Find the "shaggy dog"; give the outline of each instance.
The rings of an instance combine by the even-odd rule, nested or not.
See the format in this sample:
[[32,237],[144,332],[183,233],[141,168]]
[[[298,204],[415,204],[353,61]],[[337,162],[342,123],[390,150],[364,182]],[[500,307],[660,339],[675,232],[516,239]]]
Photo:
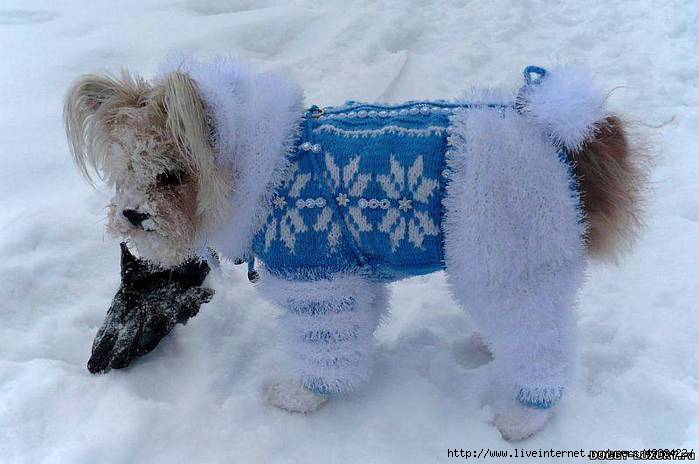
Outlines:
[[266,388],[269,402],[288,411],[310,412],[338,395],[358,388],[368,378],[374,346],[373,333],[387,307],[386,282],[444,269],[454,297],[468,311],[500,365],[494,422],[506,439],[524,439],[544,427],[569,384],[574,360],[574,307],[588,256],[611,257],[629,246],[639,223],[638,211],[644,176],[620,118],[605,111],[605,97],[586,74],[567,68],[526,68],[525,83],[516,94],[473,91],[458,101],[427,101],[388,105],[349,102],[341,107],[304,109],[301,89],[278,76],[257,73],[241,63],[223,59],[208,63],[187,60],[165,66],[153,83],[125,74],[120,78],[87,75],[77,80],[66,98],[65,121],[73,157],[84,174],[94,167],[115,189],[107,228],[134,244],[142,257],[165,266],[178,265],[208,245],[229,257],[261,260],[264,272],[257,286],[265,297],[283,307],[282,325],[298,371],[292,378],[275,380]]

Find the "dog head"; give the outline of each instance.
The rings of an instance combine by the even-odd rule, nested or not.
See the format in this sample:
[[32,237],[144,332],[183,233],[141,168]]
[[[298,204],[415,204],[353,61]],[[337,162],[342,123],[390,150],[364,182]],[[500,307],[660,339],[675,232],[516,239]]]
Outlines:
[[192,255],[197,243],[211,226],[220,221],[225,208],[230,181],[225,170],[217,168],[210,140],[205,107],[195,83],[186,73],[176,71],[152,83],[124,72],[120,78],[106,76],[86,75],[76,81],[67,95],[64,110],[64,120],[70,148],[76,163],[82,174],[91,182],[91,169],[114,189],[114,196],[108,207],[108,230],[115,235],[131,241],[145,259],[167,266],[180,263]]

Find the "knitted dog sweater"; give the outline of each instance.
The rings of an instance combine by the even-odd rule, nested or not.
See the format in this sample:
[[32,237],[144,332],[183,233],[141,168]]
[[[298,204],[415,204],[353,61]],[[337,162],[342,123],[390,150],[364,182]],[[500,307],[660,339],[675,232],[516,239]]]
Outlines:
[[562,69],[548,74],[538,67],[525,70],[525,85],[517,95],[475,91],[455,102],[426,101],[390,106],[348,102],[344,107],[303,110],[303,93],[298,86],[274,75],[257,73],[249,67],[225,59],[209,63],[187,62],[174,65],[194,76],[209,113],[217,166],[231,174],[231,191],[225,205],[227,221],[201,235],[204,242],[229,257],[258,256],[271,275],[258,285],[265,297],[286,309],[282,326],[288,331],[289,351],[296,353],[304,385],[315,391],[348,391],[366,377],[371,333],[386,303],[376,280],[388,280],[444,269],[455,299],[472,313],[472,318],[499,353],[507,383],[521,404],[545,408],[556,402],[570,377],[571,340],[570,313],[584,272],[584,224],[566,151],[576,151],[604,117],[604,97],[584,74]]
[[468,104],[422,101],[393,106],[349,102],[344,107],[321,110],[313,108],[306,113],[284,180],[270,200],[268,217],[253,239],[253,253],[262,260],[269,271],[282,276],[297,278],[318,278],[359,268],[374,278],[388,280],[436,271],[444,267],[444,239],[441,225],[443,214],[442,200],[449,177],[445,162],[449,117],[456,108],[468,108]]

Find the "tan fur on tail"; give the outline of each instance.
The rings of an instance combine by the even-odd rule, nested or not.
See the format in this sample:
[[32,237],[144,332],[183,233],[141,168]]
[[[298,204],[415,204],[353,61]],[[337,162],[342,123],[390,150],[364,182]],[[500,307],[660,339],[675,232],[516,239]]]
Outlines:
[[587,217],[588,225],[586,243],[591,256],[615,260],[620,253],[629,250],[641,225],[642,196],[645,189],[647,159],[640,149],[630,142],[624,123],[617,116],[609,116],[600,124],[594,138],[587,141],[579,151],[573,154],[577,176],[580,184],[583,209]]

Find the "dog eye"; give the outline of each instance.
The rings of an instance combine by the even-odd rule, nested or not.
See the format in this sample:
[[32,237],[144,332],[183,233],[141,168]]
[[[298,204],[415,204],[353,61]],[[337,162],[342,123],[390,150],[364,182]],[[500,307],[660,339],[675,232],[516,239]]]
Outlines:
[[184,181],[187,174],[183,171],[167,171],[158,175],[156,178],[158,185],[165,186],[176,186],[181,185]]

